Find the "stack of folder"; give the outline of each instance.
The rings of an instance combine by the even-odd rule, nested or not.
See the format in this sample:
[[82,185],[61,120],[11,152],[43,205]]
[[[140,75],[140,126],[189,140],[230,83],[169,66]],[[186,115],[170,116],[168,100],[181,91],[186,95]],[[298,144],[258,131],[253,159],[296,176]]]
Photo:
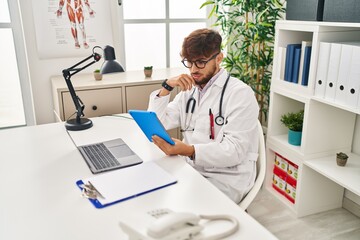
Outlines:
[[323,98],[330,101],[343,105],[347,107],[356,109],[360,108],[360,99],[359,95],[360,89],[360,42],[346,42],[338,43],[320,42],[319,54],[315,85],[315,91],[314,95],[319,98]]

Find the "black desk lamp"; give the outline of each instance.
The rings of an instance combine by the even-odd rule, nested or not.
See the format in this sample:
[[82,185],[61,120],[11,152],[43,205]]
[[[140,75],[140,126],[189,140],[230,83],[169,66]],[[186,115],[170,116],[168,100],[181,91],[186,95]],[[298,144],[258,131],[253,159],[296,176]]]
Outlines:
[[[84,111],[85,106],[81,100],[76,94],[73,86],[70,80],[72,76],[88,67],[93,64],[97,62],[101,59],[101,55],[95,52],[95,48],[102,48],[96,45],[93,49],[93,54],[76,64],[69,68],[63,70],[62,72],[68,88],[76,109],[76,118],[67,120],[65,126],[67,130],[75,131],[84,130],[92,127],[93,125],[92,120],[85,118],[80,118],[84,116],[83,110]],[[109,64],[105,61],[100,72],[104,74],[108,73],[119,72],[124,72],[124,70],[120,64],[115,61],[115,56],[114,49],[110,46],[106,46],[104,50],[105,59],[111,62]],[[80,65],[91,59],[93,59],[91,62],[82,67],[77,67]],[[104,67],[106,67],[104,71],[103,70]]]
[[101,68],[100,73],[103,74],[111,73],[116,72],[124,72],[124,70],[122,66],[116,61],[114,48],[108,45],[104,47],[104,58],[105,60]]

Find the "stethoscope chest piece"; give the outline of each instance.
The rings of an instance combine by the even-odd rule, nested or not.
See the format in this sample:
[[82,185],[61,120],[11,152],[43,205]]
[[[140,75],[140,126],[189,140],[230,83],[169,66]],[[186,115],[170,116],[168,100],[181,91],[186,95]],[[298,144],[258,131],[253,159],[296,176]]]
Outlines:
[[215,123],[219,126],[220,126],[224,125],[224,117],[222,116],[217,116],[215,119]]

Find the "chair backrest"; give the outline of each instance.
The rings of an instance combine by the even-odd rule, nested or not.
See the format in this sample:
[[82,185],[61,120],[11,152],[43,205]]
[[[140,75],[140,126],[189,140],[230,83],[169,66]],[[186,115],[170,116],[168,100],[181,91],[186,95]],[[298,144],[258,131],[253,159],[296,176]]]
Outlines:
[[250,204],[256,196],[260,189],[263,183],[265,178],[266,166],[266,162],[265,145],[264,136],[261,124],[258,120],[259,147],[258,152],[259,154],[258,159],[256,163],[257,173],[254,185],[252,188],[239,204],[239,205],[242,209],[246,210]]

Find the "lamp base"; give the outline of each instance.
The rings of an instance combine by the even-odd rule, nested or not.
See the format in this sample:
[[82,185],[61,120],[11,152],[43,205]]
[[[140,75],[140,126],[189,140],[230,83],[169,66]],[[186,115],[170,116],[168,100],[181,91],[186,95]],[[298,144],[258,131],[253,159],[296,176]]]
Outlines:
[[72,131],[78,131],[88,129],[92,127],[93,125],[92,121],[90,119],[84,118],[80,118],[78,122],[77,119],[71,119],[67,121],[66,120],[65,126],[67,130]]

